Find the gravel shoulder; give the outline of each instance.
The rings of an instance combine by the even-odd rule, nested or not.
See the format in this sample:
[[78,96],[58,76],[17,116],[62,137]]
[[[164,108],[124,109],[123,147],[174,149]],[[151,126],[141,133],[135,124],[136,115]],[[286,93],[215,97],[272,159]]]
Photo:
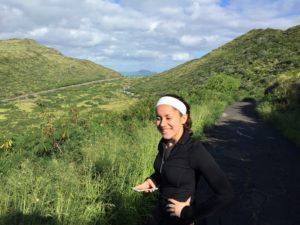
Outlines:
[[[214,216],[207,219],[207,225],[296,225],[300,224],[300,149],[296,147],[293,143],[285,138],[277,131],[259,119],[255,112],[255,103],[245,101],[234,103],[226,109],[216,126],[206,131],[207,140],[204,144],[208,150],[215,158],[227,175],[231,182],[236,194],[236,200],[231,207],[226,210],[222,215]],[[208,190],[205,191],[201,190],[207,194]]]

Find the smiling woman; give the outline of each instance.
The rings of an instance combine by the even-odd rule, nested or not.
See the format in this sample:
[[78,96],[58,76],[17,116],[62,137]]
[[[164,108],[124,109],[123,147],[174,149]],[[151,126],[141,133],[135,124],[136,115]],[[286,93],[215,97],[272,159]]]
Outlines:
[[[190,110],[190,106],[181,97],[174,95],[165,95],[159,99],[156,105],[156,125],[158,130],[162,136],[158,146],[158,153],[154,162],[154,168],[155,172],[143,183],[134,187],[134,190],[145,192],[152,192],[158,189],[160,194],[158,201],[152,212],[152,216],[150,220],[145,223],[148,225],[152,224],[161,225],[188,225],[192,223],[197,219],[202,219],[222,209],[232,201],[233,197],[233,191],[224,173],[217,164],[213,158],[206,150],[200,142],[192,137]],[[196,202],[196,197],[197,184],[201,177],[205,178],[211,189],[216,194],[206,202]]]

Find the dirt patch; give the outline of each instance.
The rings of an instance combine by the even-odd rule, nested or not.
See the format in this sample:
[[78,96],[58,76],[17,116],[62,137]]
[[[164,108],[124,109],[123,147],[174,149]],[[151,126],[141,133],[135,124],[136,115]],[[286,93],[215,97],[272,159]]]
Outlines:
[[32,112],[32,111],[36,105],[34,102],[30,101],[19,101],[15,103],[17,107],[21,110],[30,113],[28,112]]

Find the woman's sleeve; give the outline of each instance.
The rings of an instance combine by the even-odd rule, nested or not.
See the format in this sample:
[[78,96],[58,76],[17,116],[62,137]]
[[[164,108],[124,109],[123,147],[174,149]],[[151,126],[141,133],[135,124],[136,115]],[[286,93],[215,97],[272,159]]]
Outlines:
[[192,150],[190,156],[190,164],[192,168],[194,168],[197,174],[201,174],[206,180],[209,186],[215,194],[212,197],[205,201],[201,203],[197,203],[193,205],[184,207],[181,213],[181,218],[186,219],[191,219],[202,218],[213,214],[221,210],[225,207],[230,203],[231,203],[234,197],[234,193],[232,188],[225,174],[218,165],[214,159],[209,152],[205,149],[201,143],[197,143],[197,144]]
[[160,175],[156,170],[152,175],[147,178],[146,180],[150,178],[154,183],[157,187],[158,187],[160,183],[160,178],[161,180]]
[[159,186],[161,181],[161,176],[157,168],[159,166],[156,164],[162,160],[159,160],[159,152],[156,156],[153,167],[154,167],[155,172],[150,176],[145,179],[147,180],[149,178],[154,182],[156,186]]

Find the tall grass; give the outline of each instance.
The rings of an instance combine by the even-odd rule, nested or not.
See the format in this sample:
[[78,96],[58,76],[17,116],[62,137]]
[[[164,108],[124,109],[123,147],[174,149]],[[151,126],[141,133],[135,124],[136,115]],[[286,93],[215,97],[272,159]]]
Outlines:
[[293,109],[295,110],[280,110],[270,102],[263,102],[259,104],[258,109],[259,115],[266,121],[279,130],[282,134],[296,143],[297,146],[300,146],[300,134],[299,130],[300,126],[300,117],[299,110]]
[[300,95],[300,70],[287,73],[281,74],[278,78],[274,80],[272,84],[266,89],[264,98],[262,98],[260,102],[258,107],[258,111],[261,117],[278,129],[287,137],[294,141],[296,145],[300,146]]
[[[153,195],[145,195],[132,191],[131,187],[140,183],[153,172],[152,164],[157,151],[157,144],[160,138],[153,121],[140,121],[136,119],[130,122],[120,122],[122,116],[114,115],[114,121],[108,125],[102,125],[102,118],[93,119],[93,124],[88,124],[90,130],[85,134],[88,139],[81,143],[79,148],[73,150],[80,152],[81,157],[75,161],[73,155],[79,155],[71,150],[62,154],[54,152],[52,156],[31,155],[34,153],[26,153],[27,149],[20,149],[13,153],[1,155],[1,161],[0,216],[0,224],[134,224],[146,217],[154,197]],[[212,104],[192,106],[195,135],[201,134],[201,130],[206,124],[205,120],[212,117],[212,112],[220,111],[220,105]],[[10,160],[18,165],[4,164],[3,160]],[[27,154],[27,158],[23,157]]]
[[[94,112],[89,111],[88,114],[72,113],[56,121],[48,120],[24,135],[16,136],[11,150],[0,153],[0,224],[28,224],[35,225],[39,224],[70,225],[104,225],[113,224],[123,225],[137,224],[147,217],[157,193],[151,194],[133,192],[132,187],[144,181],[153,171],[153,164],[154,158],[157,153],[157,144],[161,137],[154,124],[154,111],[153,106],[156,99],[151,97],[139,101],[127,111],[121,112],[106,112],[102,111]],[[187,93],[187,102],[192,102],[192,115],[195,136],[200,138],[203,134],[203,128],[214,123],[223,110],[227,103],[225,100],[207,99],[194,95],[189,97]]]

